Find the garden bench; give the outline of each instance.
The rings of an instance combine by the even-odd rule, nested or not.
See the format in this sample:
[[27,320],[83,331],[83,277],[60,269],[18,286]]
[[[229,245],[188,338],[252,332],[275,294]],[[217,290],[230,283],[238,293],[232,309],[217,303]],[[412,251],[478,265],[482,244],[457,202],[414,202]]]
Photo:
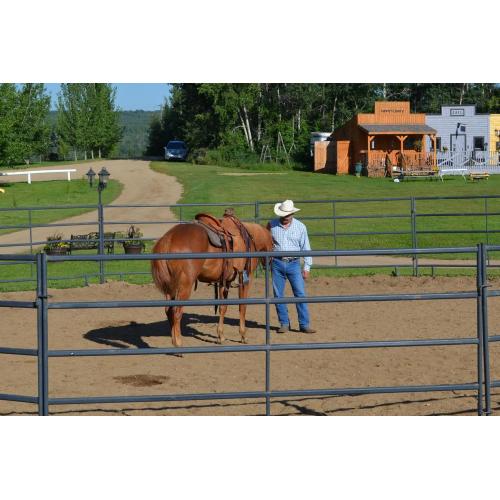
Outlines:
[[399,179],[401,182],[407,179],[428,178],[441,178],[437,171],[433,169],[413,169],[394,167],[391,172],[391,177]]
[[485,179],[487,180],[489,177],[489,173],[485,172],[473,172],[469,173],[469,179],[472,181],[478,180]]
[[[69,243],[69,254],[76,250],[82,250],[99,249],[99,233],[95,232],[79,235],[71,235],[71,240]],[[104,232],[104,239],[109,241],[104,241],[104,247],[107,251],[107,254],[114,253],[115,232]]]
[[444,175],[457,175],[457,174],[462,176],[465,181],[466,179],[466,174],[468,173],[468,169],[466,168],[444,167],[440,167],[438,173],[442,181]]

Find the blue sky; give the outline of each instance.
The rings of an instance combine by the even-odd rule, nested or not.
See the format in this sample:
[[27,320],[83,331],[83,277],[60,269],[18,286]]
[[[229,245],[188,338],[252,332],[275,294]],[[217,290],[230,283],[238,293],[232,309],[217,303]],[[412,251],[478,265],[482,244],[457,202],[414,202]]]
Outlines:
[[[116,98],[116,103],[119,108],[123,110],[135,110],[140,109],[150,111],[158,110],[171,90],[169,84],[151,83],[128,83],[122,84],[113,83],[112,85],[117,87]],[[52,109],[55,109],[60,85],[59,83],[46,83],[45,85],[48,92],[52,97]]]

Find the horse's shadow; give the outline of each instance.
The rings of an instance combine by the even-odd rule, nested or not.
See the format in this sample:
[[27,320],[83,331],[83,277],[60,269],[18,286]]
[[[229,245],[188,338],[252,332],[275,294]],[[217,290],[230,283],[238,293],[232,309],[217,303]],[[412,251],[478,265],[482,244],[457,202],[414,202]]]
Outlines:
[[[144,338],[163,337],[171,337],[171,331],[167,318],[166,320],[150,323],[138,323],[133,321],[126,325],[104,327],[88,331],[84,336],[84,338],[98,344],[119,348],[151,348]],[[202,332],[196,329],[196,325],[209,324],[217,325],[218,317],[209,315],[186,313],[182,316],[181,329],[183,337],[190,337],[208,343],[217,343],[218,338],[216,334]],[[225,317],[224,326],[239,326],[239,319]],[[247,328],[261,328],[265,329],[265,325],[252,321],[247,320],[246,323]]]

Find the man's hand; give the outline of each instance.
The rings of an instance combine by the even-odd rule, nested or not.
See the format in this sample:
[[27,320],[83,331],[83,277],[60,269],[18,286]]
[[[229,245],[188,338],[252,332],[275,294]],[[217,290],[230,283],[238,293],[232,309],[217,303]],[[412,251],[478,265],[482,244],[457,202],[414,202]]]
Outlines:
[[303,270],[302,273],[303,279],[306,280],[309,278],[310,272],[305,270]]

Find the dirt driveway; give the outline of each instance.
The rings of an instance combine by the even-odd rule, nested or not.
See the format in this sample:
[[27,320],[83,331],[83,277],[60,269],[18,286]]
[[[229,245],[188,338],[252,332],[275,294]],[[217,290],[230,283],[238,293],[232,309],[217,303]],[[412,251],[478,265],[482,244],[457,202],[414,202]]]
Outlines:
[[[182,187],[177,181],[175,177],[165,175],[155,172],[149,167],[150,162],[133,160],[108,160],[110,161],[71,165],[67,168],[76,168],[77,172],[72,174],[72,178],[83,178],[91,166],[96,173],[105,165],[112,178],[123,184],[123,190],[119,197],[114,201],[112,205],[176,204],[182,195]],[[132,208],[105,208],[105,219],[116,222],[125,221],[124,225],[116,224],[105,226],[105,231],[125,231],[129,225],[126,221],[164,221],[173,220],[174,216],[168,208],[136,207]],[[71,234],[82,234],[98,230],[97,223],[97,210],[89,213],[58,221],[63,224],[90,222],[94,224],[87,226],[72,226],[61,227],[61,231],[68,239]],[[0,243],[5,244],[25,243],[29,242],[29,231],[17,231],[0,237]],[[169,226],[140,224],[140,228],[145,237],[157,238],[167,230]],[[38,228],[33,230],[33,241],[44,241],[49,235],[54,233],[54,227]],[[0,247],[0,253],[9,253],[26,252],[26,247]],[[45,174],[42,180],[59,180],[65,176],[60,174]],[[9,176],[9,182],[26,182],[25,177]],[[55,167],[46,167],[39,170],[49,170]],[[32,177],[35,182],[43,177]]]
[[[263,390],[265,386],[265,353],[216,353],[212,354],[190,354],[179,357],[168,355],[51,358],[49,368],[49,393],[51,397],[126,396]],[[271,390],[434,384],[468,383],[476,381],[476,346],[457,346],[351,349],[277,352],[271,353]],[[309,305],[317,335],[307,335],[297,332],[295,308],[290,307],[293,332],[283,335],[272,334],[272,343],[389,340],[476,337],[476,300],[442,300],[432,301],[343,303]],[[97,349],[151,347],[171,347],[169,331],[162,308],[49,310],[49,349]],[[475,392],[448,391],[444,392],[330,397],[276,398],[272,404],[272,415],[474,415],[476,411]],[[257,415],[265,413],[264,402],[248,400],[193,401],[172,403],[138,403],[50,406],[51,414],[143,415]],[[474,278],[419,278],[375,276],[351,278],[315,278],[308,284],[309,295],[340,294],[416,293],[475,290]],[[151,286],[113,282],[78,289],[50,290],[51,301],[96,301],[161,299],[160,294]],[[37,380],[36,358],[0,354],[0,393],[36,395]],[[1,345],[5,347],[36,348],[36,316],[34,311],[26,309],[2,309]],[[212,307],[188,307],[184,319],[184,346],[215,346],[216,326]],[[265,306],[251,306],[248,311],[248,338],[250,345],[265,342]],[[237,307],[229,307],[225,331],[228,345],[239,345]],[[0,401],[0,415],[37,414],[36,405]],[[498,332],[500,324],[500,300],[492,297],[489,304],[489,332]],[[492,379],[500,379],[499,349],[492,343],[491,350]],[[33,300],[33,292],[0,293],[0,300]],[[211,298],[212,288],[202,284],[193,296],[197,298]],[[494,389],[493,413],[500,412],[500,390]],[[260,298],[264,293],[263,281],[259,279],[251,295]],[[274,308],[271,312],[272,326],[278,325]],[[499,280],[492,282],[492,289],[500,289]]]

